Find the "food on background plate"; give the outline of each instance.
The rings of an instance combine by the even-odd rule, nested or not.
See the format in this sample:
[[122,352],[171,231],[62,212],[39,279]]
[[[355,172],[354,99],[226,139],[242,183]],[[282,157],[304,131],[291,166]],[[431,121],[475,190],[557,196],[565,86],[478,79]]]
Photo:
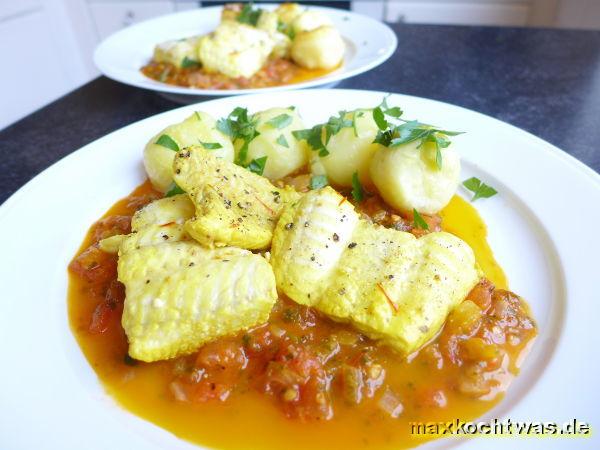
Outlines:
[[252,4],[233,3],[223,6],[220,25],[211,33],[161,43],[156,46],[152,60],[141,69],[145,75],[158,81],[181,86],[211,89],[240,89],[282,85],[320,76],[340,66],[345,52],[345,44],[340,34],[326,14],[316,10],[308,9],[294,3],[286,3],[273,10],[254,8]]
[[[149,180],[112,208],[106,216],[92,226],[81,249],[70,265],[69,318],[82,349],[110,393],[129,409],[184,438],[217,448],[329,448],[331,441],[348,448],[398,448],[418,445],[409,435],[410,421],[472,420],[499,402],[538,332],[524,300],[511,291],[486,242],[485,227],[474,207],[456,194],[460,182],[459,133],[404,118],[403,110],[384,101],[380,105],[336,113],[325,122],[307,128],[295,107],[273,108],[252,113],[240,107],[218,120],[200,111],[154,135],[144,150],[144,164]],[[475,194],[472,200],[493,196],[497,191],[474,177],[463,184]],[[234,414],[238,433],[227,433]],[[306,26],[291,19],[290,26]]]

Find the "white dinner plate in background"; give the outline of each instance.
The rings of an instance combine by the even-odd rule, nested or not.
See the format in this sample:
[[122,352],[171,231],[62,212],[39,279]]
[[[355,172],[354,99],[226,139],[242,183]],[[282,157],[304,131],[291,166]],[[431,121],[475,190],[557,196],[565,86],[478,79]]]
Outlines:
[[[391,56],[397,47],[397,39],[395,33],[385,24],[369,17],[340,9],[311,6],[308,9],[321,11],[329,17],[340,32],[346,45],[344,61],[341,67],[323,76],[293,84],[262,88],[227,90],[194,88],[171,85],[154,80],[144,75],[140,69],[151,60],[155,45],[168,40],[185,38],[190,36],[212,32],[219,24],[222,7],[216,6],[169,14],[128,27],[117,32],[105,39],[96,49],[94,56],[95,64],[104,75],[115,80],[134,86],[170,94],[176,94],[180,100],[182,95],[203,96],[220,96],[305,88],[331,84],[367,71],[381,64]],[[257,4],[256,7],[273,10],[277,5]]]

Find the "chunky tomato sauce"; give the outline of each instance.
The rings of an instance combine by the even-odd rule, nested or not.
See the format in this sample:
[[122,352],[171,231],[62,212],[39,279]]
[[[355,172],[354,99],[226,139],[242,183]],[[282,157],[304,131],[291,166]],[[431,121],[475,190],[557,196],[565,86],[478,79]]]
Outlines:
[[200,67],[179,68],[169,63],[151,61],[141,69],[142,73],[148,77],[164,83],[180,86],[204,89],[240,89],[259,88],[292,84],[320,77],[332,71],[331,70],[315,69],[305,69],[284,58],[270,60],[255,74],[249,78],[231,78],[223,74],[208,72]]
[[[144,364],[127,356],[127,339],[120,324],[124,295],[123,287],[116,279],[116,256],[107,254],[97,248],[97,241],[111,235],[129,232],[131,215],[146,203],[161,196],[146,182],[126,198],[118,202],[89,231],[79,253],[71,262],[68,305],[71,325],[82,349],[109,393],[124,407],[185,439],[216,448],[291,449],[367,448],[388,449],[415,446],[424,440],[410,436],[410,422],[417,421],[469,420],[481,415],[497,403],[518,371],[518,366],[537,332],[524,301],[506,289],[506,278],[494,260],[485,238],[485,227],[473,207],[456,196],[440,216],[424,217],[431,230],[443,229],[452,231],[471,245],[486,276],[451,314],[439,335],[416,354],[403,358],[387,347],[378,345],[348,325],[335,323],[314,310],[280,297],[267,323],[242,333],[207,344],[194,354],[167,361]],[[358,206],[366,219],[418,235],[425,231],[412,228],[412,218],[394,214],[378,197],[371,197]]]

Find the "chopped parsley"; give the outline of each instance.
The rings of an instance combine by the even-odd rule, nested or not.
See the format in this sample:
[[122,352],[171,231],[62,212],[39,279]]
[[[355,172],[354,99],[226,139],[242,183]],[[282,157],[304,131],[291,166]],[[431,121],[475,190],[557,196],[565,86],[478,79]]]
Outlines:
[[237,18],[237,22],[253,26],[256,26],[259,19],[262,13],[262,9],[256,8],[258,9],[253,9],[253,2],[245,3],[240,13]]
[[259,174],[257,175],[262,175],[264,171],[268,157],[266,156],[260,158],[254,159],[247,165],[247,169],[254,173]]
[[284,34],[288,36],[291,41],[295,38],[295,32],[292,26],[281,21],[278,21],[277,27],[277,31]]
[[[310,129],[292,131],[292,133],[297,140],[305,140],[313,151],[318,151],[319,156],[323,157],[328,155],[329,153],[326,146],[332,136],[340,132],[344,128],[355,127],[354,119],[346,119],[347,111],[339,111],[338,116],[331,116],[326,123],[316,125]],[[323,133],[324,135],[324,142],[323,139]]]
[[245,166],[247,157],[249,143],[260,134],[256,129],[256,120],[248,116],[248,112],[246,108],[236,107],[228,116],[217,121],[216,128],[234,140],[237,139],[241,139],[243,143],[234,162],[239,165]]
[[184,194],[185,192],[182,188],[177,185],[177,183],[173,182],[169,187],[169,188],[165,194],[165,197],[171,197],[175,195]]
[[328,185],[328,180],[326,176],[324,175],[316,175],[311,177],[309,184],[309,188],[312,190],[319,189]]
[[476,177],[471,177],[462,183],[465,188],[474,193],[473,197],[471,199],[472,202],[480,198],[488,198],[493,196],[497,194],[497,190],[490,186],[485,184],[481,180]]
[[164,147],[174,151],[176,152],[180,150],[179,145],[168,135],[165,134],[160,136],[156,142],[156,144]]
[[363,200],[364,196],[364,191],[359,179],[358,174],[357,172],[354,172],[352,176],[352,190],[351,192],[353,197],[356,201],[360,202]]
[[287,140],[283,134],[282,134],[276,139],[276,143],[284,147],[289,148],[289,144],[288,144]]
[[212,143],[199,141],[199,142],[201,145],[203,147],[208,150],[214,150],[222,148],[222,145],[219,143]]
[[190,59],[186,55],[181,63],[181,67],[184,68],[197,68],[201,67],[201,63],[197,61],[192,59]]
[[292,121],[293,120],[291,115],[287,114],[281,114],[267,121],[266,123],[274,128],[280,129],[285,127],[289,125]]
[[323,157],[328,155],[329,153],[322,141],[323,129],[323,125],[316,125],[310,129],[292,131],[292,135],[298,140],[305,140],[312,150],[319,152],[319,156]]
[[427,223],[418,212],[417,210],[413,208],[413,224],[414,228],[416,228],[425,230],[429,230],[429,227]]
[[[390,148],[416,141],[420,141],[418,148],[429,142],[435,144],[436,153],[435,160],[437,168],[441,170],[443,163],[443,159],[441,149],[448,147],[451,142],[447,137],[462,134],[461,132],[450,131],[442,129],[420,122],[416,120],[408,121],[401,118],[403,112],[401,108],[397,107],[390,107],[387,102],[388,95],[382,101],[380,105],[373,109],[373,118],[379,129],[374,142]],[[397,125],[389,122],[386,118],[387,115],[404,123]]]
[[354,132],[354,136],[357,137],[358,137],[357,123],[357,118],[360,118],[364,116],[364,111],[360,110],[357,110],[353,113],[352,118],[352,127]]

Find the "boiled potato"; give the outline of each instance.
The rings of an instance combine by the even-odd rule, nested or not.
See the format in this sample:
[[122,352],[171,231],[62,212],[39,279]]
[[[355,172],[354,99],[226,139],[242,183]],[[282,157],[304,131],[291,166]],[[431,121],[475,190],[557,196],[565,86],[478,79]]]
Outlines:
[[293,30],[296,34],[307,31],[311,31],[322,26],[331,26],[333,25],[330,19],[326,15],[321,12],[314,10],[308,10],[303,12],[294,19],[291,25]]
[[202,112],[196,112],[182,122],[167,127],[149,141],[144,150],[144,165],[149,178],[155,188],[162,192],[167,192],[173,181],[172,165],[176,150],[156,143],[163,136],[168,136],[164,140],[168,146],[169,138],[181,149],[191,145],[206,144],[218,144],[222,147],[213,150],[217,156],[233,161],[234,150],[231,140],[216,128],[216,122],[209,114]]
[[295,18],[299,16],[304,11],[305,11],[303,7],[296,3],[284,3],[278,7],[275,11],[277,15],[280,22],[286,25],[291,25]]
[[316,175],[325,174],[330,182],[335,185],[345,187],[352,187],[352,176],[356,171],[362,184],[370,185],[369,165],[373,154],[378,147],[373,141],[377,134],[378,128],[372,117],[372,110],[358,110],[346,113],[344,120],[354,120],[355,127],[344,127],[339,132],[332,136],[326,146],[330,154],[321,158],[317,152],[311,152],[311,172]]
[[292,43],[291,54],[293,61],[303,67],[310,69],[332,69],[339,65],[344,57],[345,45],[338,31],[333,26],[322,26],[313,30],[298,33]]
[[167,41],[157,45],[154,50],[153,60],[157,62],[163,62],[172,64],[178,67],[180,67],[185,58],[193,60],[197,60],[196,47],[199,37],[191,37],[191,38],[180,40],[175,40]]
[[[292,135],[292,131],[304,129],[304,125],[298,113],[290,108],[272,108],[252,115],[256,123],[256,129],[260,134],[249,143],[247,157],[245,163],[266,156],[267,158],[263,176],[273,180],[281,178],[297,170],[307,163],[307,151],[305,141],[299,141]],[[243,145],[243,141],[238,139],[235,143],[235,149],[238,154]]]
[[249,78],[262,68],[274,48],[275,43],[268,33],[251,26],[245,25],[234,21],[226,20],[220,24],[214,32],[200,38],[197,49],[198,59],[202,64],[204,69],[210,72],[218,72],[233,78]]
[[400,211],[410,212],[414,209],[421,213],[430,214],[436,213],[446,206],[455,193],[459,183],[460,167],[460,159],[458,153],[450,147],[441,150],[443,158],[441,170],[436,166],[436,148],[434,143],[425,143],[419,148],[421,141],[417,140],[397,147],[390,148],[379,145],[371,160],[370,174],[373,181],[383,199],[390,205]]

